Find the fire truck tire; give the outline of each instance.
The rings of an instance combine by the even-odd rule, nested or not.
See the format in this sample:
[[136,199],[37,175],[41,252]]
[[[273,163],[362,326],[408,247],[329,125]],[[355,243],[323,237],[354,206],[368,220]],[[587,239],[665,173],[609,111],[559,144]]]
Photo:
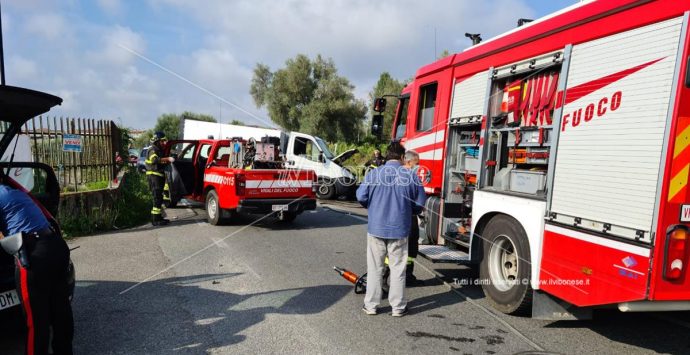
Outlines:
[[327,179],[321,179],[316,194],[317,198],[321,199],[330,200],[334,198],[336,193],[335,184],[334,182]]
[[429,244],[433,245],[438,244],[440,213],[441,199],[434,196],[430,196],[425,203],[424,216],[425,225],[424,230],[425,244]]
[[208,224],[217,225],[224,223],[224,211],[220,208],[218,196],[217,192],[214,190],[212,190],[207,193],[205,206],[206,206]]
[[505,314],[520,315],[528,314],[531,308],[532,296],[532,290],[530,284],[531,276],[529,243],[525,231],[518,222],[508,216],[500,215],[491,219],[482,233],[483,239],[483,258],[480,264],[480,278],[483,290],[489,302],[496,309]]

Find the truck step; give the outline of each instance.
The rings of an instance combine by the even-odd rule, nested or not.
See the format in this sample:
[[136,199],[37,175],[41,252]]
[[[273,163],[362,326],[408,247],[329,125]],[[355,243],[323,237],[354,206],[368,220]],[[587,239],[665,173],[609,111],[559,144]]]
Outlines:
[[447,263],[470,264],[470,257],[466,252],[458,250],[452,250],[445,246],[441,245],[419,245],[419,254],[428,259],[434,263]]
[[470,239],[469,234],[461,234],[457,233],[449,234],[445,233],[447,234],[442,234],[442,238],[446,241],[454,244],[461,247],[465,248],[469,248],[470,246]]

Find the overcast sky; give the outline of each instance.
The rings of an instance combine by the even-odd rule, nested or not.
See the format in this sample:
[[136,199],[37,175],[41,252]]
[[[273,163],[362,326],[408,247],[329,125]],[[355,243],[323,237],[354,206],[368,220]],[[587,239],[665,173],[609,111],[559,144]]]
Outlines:
[[7,84],[46,91],[64,98],[62,106],[51,111],[50,115],[120,120],[126,127],[151,128],[161,113],[189,111],[211,114],[225,122],[235,118],[250,124],[266,125],[270,120],[265,111],[255,107],[248,92],[253,69],[257,62],[265,63],[274,70],[283,66],[285,60],[301,53],[313,57],[317,54],[333,58],[340,72],[355,84],[357,97],[365,99],[381,72],[387,71],[400,80],[411,77],[417,68],[433,61],[444,48],[456,53],[471,45],[464,32],[481,33],[485,39],[515,27],[518,18],[538,18],[578,2],[574,0],[463,0],[432,1],[392,0],[369,1],[363,0],[197,0],[1,0]]

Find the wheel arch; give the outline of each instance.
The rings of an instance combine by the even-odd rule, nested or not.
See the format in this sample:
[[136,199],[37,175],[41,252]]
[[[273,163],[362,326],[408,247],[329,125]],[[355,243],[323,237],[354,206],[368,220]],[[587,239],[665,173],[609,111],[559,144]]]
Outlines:
[[203,200],[205,201],[209,192],[213,190],[216,190],[214,186],[213,185],[209,185],[205,187],[203,191]]
[[[514,220],[523,230],[527,236],[527,240],[529,244],[531,269],[531,283],[533,289],[539,289],[539,275],[541,263],[544,223],[546,212],[546,202],[542,200],[530,199],[503,194],[478,190],[474,194],[472,231],[474,236],[481,236],[490,220],[499,215],[505,215]],[[480,262],[483,255],[481,237],[472,237],[470,252],[471,259]]]

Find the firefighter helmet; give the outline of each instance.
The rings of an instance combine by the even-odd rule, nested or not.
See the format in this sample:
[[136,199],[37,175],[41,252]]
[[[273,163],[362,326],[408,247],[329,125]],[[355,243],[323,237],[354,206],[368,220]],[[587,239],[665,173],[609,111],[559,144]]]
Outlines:
[[151,145],[160,141],[166,141],[167,139],[164,132],[160,131],[158,131],[154,133],[150,140]]

